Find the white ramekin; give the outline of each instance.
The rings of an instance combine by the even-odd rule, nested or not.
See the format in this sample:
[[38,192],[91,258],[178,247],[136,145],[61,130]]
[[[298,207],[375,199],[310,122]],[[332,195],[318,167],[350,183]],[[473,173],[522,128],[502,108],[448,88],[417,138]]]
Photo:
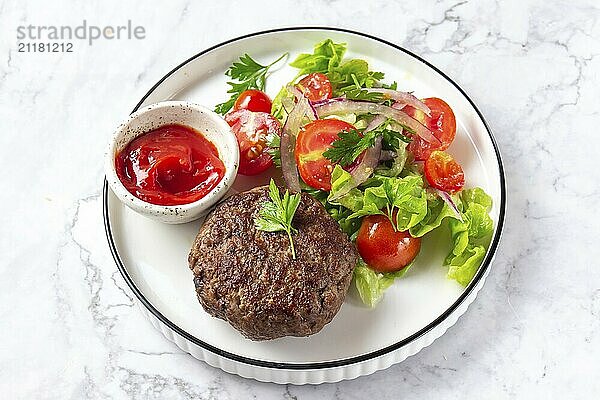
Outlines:
[[[181,101],[164,101],[147,106],[130,115],[116,130],[110,140],[105,158],[105,172],[108,184],[119,200],[133,210],[140,214],[158,221],[171,224],[186,223],[201,217],[207,213],[213,205],[223,197],[234,182],[237,173],[239,162],[239,152],[236,138],[229,126],[218,114],[202,106],[193,103]],[[136,197],[128,191],[117,176],[115,165],[115,155],[133,139],[149,131],[168,124],[179,124],[188,126],[202,133],[206,139],[214,144],[225,167],[225,174],[216,187],[201,199],[191,203],[173,206],[165,206],[153,204],[142,200]]]

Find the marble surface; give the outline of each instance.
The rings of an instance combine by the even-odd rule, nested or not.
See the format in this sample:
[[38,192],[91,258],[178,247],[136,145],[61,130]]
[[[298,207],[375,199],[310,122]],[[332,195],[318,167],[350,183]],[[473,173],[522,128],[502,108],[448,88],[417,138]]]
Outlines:
[[[596,398],[600,389],[600,258],[598,210],[600,206],[600,172],[596,147],[600,82],[600,11],[597,0],[563,2],[538,0],[422,1],[303,1],[252,2],[232,1],[173,1],[159,9],[142,1],[56,2],[4,0],[0,4],[0,183],[0,233],[0,394],[9,399],[192,399],[353,399],[432,398],[445,399]],[[295,25],[340,26],[369,33],[405,46],[444,70],[466,90],[477,103],[493,129],[504,157],[508,186],[507,226],[492,271],[478,298],[459,322],[434,344],[400,364],[373,375],[342,383],[297,387],[260,383],[221,372],[183,353],[154,330],[134,305],[132,296],[115,267],[106,244],[101,216],[102,154],[109,133],[158,79],[182,60],[211,45],[256,30]],[[71,54],[29,54],[16,52],[16,26],[26,24],[51,25],[80,24],[83,18],[96,25],[124,24],[129,19],[147,29],[145,40],[98,41],[91,46],[79,43]]]

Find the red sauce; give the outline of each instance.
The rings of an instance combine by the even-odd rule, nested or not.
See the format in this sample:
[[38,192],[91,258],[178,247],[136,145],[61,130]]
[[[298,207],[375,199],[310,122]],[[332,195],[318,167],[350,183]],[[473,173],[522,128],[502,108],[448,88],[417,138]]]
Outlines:
[[219,157],[216,147],[200,133],[189,127],[181,125],[166,125],[141,135],[133,140],[121,151],[116,156],[115,163],[117,175],[128,191],[140,199],[158,205],[177,205],[186,204],[199,200],[216,187],[223,177],[225,172],[225,166]]

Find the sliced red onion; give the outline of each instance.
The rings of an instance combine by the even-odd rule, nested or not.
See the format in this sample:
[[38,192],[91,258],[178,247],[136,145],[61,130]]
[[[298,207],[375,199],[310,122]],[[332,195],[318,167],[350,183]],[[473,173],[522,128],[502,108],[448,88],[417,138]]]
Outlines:
[[390,106],[393,108],[400,110],[404,108],[407,104],[405,103],[396,101]]
[[375,103],[363,102],[347,100],[337,100],[339,101],[329,102],[315,106],[319,119],[334,114],[347,114],[351,113],[360,114],[380,114],[397,122],[409,128],[426,141],[435,145],[440,145],[439,140],[425,126],[402,111],[386,106]]
[[342,197],[347,194],[353,189],[357,187],[368,179],[374,171],[378,164],[382,146],[382,137],[378,136],[375,140],[374,145],[366,150],[365,150],[359,163],[350,173],[351,179],[344,184],[337,192],[335,196],[332,196],[329,200],[334,201]]
[[[378,136],[375,140],[374,145],[366,150],[364,152],[357,165],[349,172],[352,178],[331,199],[333,201],[340,198],[350,192],[352,189],[357,187],[368,179],[378,165],[380,158],[382,146],[382,137]],[[386,117],[380,114],[375,116],[371,122],[367,126],[363,132],[366,133],[375,129],[386,121]]]
[[453,211],[457,219],[459,219],[462,223],[462,217],[460,212],[459,211],[450,194],[442,190],[436,189],[436,191],[442,199]]
[[314,116],[307,98],[302,95],[288,115],[283,128],[280,145],[281,163],[282,173],[287,186],[291,192],[298,193],[301,189],[299,176],[294,156],[294,152],[296,141],[296,137],[302,125],[303,120],[305,116],[312,120]]
[[431,115],[431,111],[428,106],[418,99],[412,93],[383,88],[366,88],[365,91],[373,93],[381,93],[384,97],[388,99],[392,99],[399,103],[404,103],[405,105],[409,105],[424,112],[429,116]]
[[287,91],[295,96],[297,100],[304,96],[302,92],[294,85],[292,84],[288,84],[286,87]]
[[364,131],[365,133],[374,130],[387,120],[385,116],[380,114],[377,114],[371,121],[367,126]]
[[314,107],[317,107],[324,104],[329,103],[346,100],[346,98],[344,97],[336,97],[334,98],[326,99],[313,102],[311,102]]
[[393,151],[389,150],[382,150],[380,158],[380,161],[386,161],[393,160],[397,155],[397,153]]
[[310,118],[311,116],[311,120],[315,120],[318,119],[318,115],[316,110],[315,108],[310,101],[307,101],[308,104],[311,112]]
[[289,114],[293,108],[294,108],[295,104],[294,98],[290,97],[284,96],[281,101],[284,109],[285,109],[286,114]]
[[[303,97],[305,97],[303,93],[294,85],[289,84],[285,87],[289,92],[295,96],[296,100],[297,101],[298,101]],[[309,106],[312,113],[312,118],[313,120],[318,118],[316,110],[310,101],[307,99],[308,106]]]

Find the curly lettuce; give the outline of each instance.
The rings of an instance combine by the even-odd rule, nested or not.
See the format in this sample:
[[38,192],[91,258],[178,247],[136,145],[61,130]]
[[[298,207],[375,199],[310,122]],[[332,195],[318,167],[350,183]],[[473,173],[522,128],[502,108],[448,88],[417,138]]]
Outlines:
[[450,219],[449,223],[453,247],[443,263],[449,267],[448,277],[455,280],[463,286],[467,286],[474,276],[483,261],[493,233],[494,227],[493,221],[489,215],[493,200],[480,188],[464,190],[460,195],[458,206],[461,212],[462,220]]
[[[425,217],[416,225],[410,228],[410,234],[414,237],[421,237],[441,226],[445,219],[450,218],[455,219],[457,218],[456,214],[447,203],[442,200],[438,195],[432,194],[428,194],[427,201],[427,211]],[[459,199],[455,196],[452,196],[455,203]]]
[[[494,228],[493,222],[489,214],[493,200],[481,188],[467,189],[451,197],[458,208],[459,215],[435,193],[427,191],[422,176],[413,173],[403,177],[392,177],[376,175],[359,188],[355,188],[342,197],[335,195],[351,181],[351,174],[336,165],[332,174],[332,188],[325,202],[328,206],[331,214],[352,238],[356,236],[362,217],[369,215],[385,215],[398,230],[404,231],[408,230],[413,237],[422,237],[444,224],[448,225],[451,235],[452,249],[444,261],[444,265],[448,267],[448,277],[465,286],[470,282],[484,259]],[[396,278],[401,277],[405,273],[378,274],[361,261],[356,268],[354,276],[355,284],[364,303],[373,307]]]
[[[381,81],[385,75],[381,72],[371,70],[367,61],[359,59],[343,59],[347,49],[347,43],[336,43],[329,38],[316,44],[313,49],[313,53],[303,53],[298,55],[289,65],[299,70],[297,75],[289,84],[295,84],[297,79],[304,75],[312,73],[322,73],[327,75],[332,86],[332,93],[333,97],[343,96],[349,99],[365,101],[384,101],[382,94],[369,92],[362,89],[376,86],[395,87],[395,84],[385,86]],[[272,102],[271,114],[283,123],[287,115],[286,104],[293,104],[293,96],[284,85]],[[355,118],[355,116],[350,116],[342,119]]]
[[381,300],[386,289],[390,287],[394,283],[395,279],[402,278],[408,271],[411,268],[412,264],[410,264],[401,270],[393,273],[379,273],[370,268],[361,258],[355,268],[353,275],[354,283],[360,297],[364,304],[372,308]]
[[427,198],[422,177],[414,175],[400,178],[379,177],[380,185],[367,187],[363,192],[355,187],[349,193],[343,196],[337,196],[338,191],[351,181],[351,175],[340,167],[336,166],[332,174],[332,187],[328,199],[329,203],[341,205],[354,212],[347,217],[351,219],[363,217],[369,215],[384,215],[389,219],[396,230],[405,231],[419,224],[427,214]]
[[312,54],[305,53],[301,54],[292,62],[288,65],[299,69],[298,76],[299,76],[311,73],[327,73],[339,66],[343,58],[347,48],[346,43],[334,43],[331,39],[327,39],[318,43],[314,46]]

